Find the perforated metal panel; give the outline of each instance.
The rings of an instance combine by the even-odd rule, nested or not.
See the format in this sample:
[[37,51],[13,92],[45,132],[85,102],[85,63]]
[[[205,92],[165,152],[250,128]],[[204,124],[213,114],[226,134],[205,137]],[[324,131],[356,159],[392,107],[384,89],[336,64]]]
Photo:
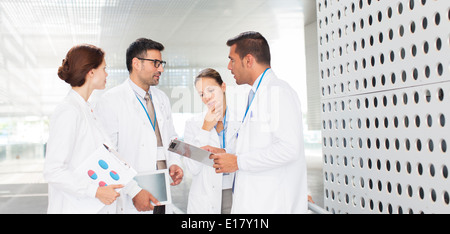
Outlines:
[[324,208],[334,213],[450,213],[450,181],[449,177],[450,156],[450,1],[446,0],[317,0],[320,75],[321,79],[322,131],[324,171]]

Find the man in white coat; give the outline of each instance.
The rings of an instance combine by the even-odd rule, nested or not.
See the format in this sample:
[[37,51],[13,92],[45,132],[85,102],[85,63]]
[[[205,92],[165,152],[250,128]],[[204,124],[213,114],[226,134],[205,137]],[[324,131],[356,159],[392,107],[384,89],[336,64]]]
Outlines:
[[303,143],[302,116],[298,95],[287,83],[277,78],[270,66],[270,50],[267,41],[259,32],[245,32],[230,40],[226,43],[230,48],[228,68],[234,76],[238,85],[247,84],[251,86],[247,108],[237,137],[236,148],[236,154],[220,153],[220,150],[209,147],[203,147],[215,153],[210,158],[214,160],[217,173],[235,172],[232,213],[307,213],[307,191],[306,166]]
[[[161,74],[164,70],[165,61],[162,61],[161,51],[165,49],[163,45],[149,39],[139,38],[129,46],[126,57],[127,67],[130,74],[128,79],[120,85],[107,91],[98,102],[96,106],[96,112],[110,136],[117,151],[138,173],[150,172],[159,169],[168,169],[173,182],[171,185],[177,185],[182,181],[183,171],[178,165],[182,162],[178,156],[167,151],[168,146],[171,140],[178,137],[174,129],[169,99],[163,92],[155,87],[159,82]],[[141,188],[132,180],[121,192],[121,196],[118,202],[118,213],[134,213],[154,210],[153,213],[170,213],[170,206],[166,211],[164,206],[153,206],[160,204],[149,191]]]

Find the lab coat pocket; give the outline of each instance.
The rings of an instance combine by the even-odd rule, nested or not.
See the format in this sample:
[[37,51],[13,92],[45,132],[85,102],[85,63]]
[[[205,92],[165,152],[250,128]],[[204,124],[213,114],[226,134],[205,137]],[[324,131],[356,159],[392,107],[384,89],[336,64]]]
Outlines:
[[257,116],[258,119],[254,121],[250,121],[249,124],[249,128],[251,135],[250,142],[250,146],[253,147],[259,148],[263,147],[267,147],[271,142],[271,132],[267,130],[270,129],[270,122],[268,118],[261,116]]
[[240,187],[236,188],[240,190],[239,195],[239,200],[234,204],[243,207],[238,207],[238,210],[242,209],[246,212],[257,213],[277,213],[278,205],[273,205],[281,203],[281,195],[279,189],[280,180],[279,182],[275,176],[269,175],[265,173],[247,173],[241,181]]

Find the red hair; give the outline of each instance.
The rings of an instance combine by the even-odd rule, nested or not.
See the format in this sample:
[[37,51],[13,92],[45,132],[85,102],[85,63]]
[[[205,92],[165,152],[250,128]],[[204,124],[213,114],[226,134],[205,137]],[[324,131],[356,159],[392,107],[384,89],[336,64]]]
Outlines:
[[78,87],[84,85],[86,76],[90,70],[98,68],[103,62],[105,53],[102,49],[92,45],[84,44],[75,46],[70,49],[58,70],[58,76],[67,83],[74,87]]

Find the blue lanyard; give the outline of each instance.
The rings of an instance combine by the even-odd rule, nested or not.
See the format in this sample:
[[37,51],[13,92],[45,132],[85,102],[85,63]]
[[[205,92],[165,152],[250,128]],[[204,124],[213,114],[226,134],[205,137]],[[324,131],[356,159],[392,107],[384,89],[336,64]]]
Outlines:
[[245,114],[243,118],[242,123],[243,123],[245,119],[251,105],[255,97],[261,83],[261,82],[263,79],[266,73],[270,68],[267,68],[262,75],[262,77],[260,79],[255,92],[254,95],[251,100],[248,106],[247,107]]
[[[155,125],[151,120],[147,110],[140,99],[139,98],[136,94],[135,94],[138,100],[145,111],[148,118],[151,124],[154,131],[155,131]],[[154,111],[154,118],[156,122],[156,111]]]
[[225,127],[226,123],[227,113],[228,108],[227,106],[223,121],[223,125],[224,129],[222,131],[222,148],[225,149],[226,147],[226,131]]

